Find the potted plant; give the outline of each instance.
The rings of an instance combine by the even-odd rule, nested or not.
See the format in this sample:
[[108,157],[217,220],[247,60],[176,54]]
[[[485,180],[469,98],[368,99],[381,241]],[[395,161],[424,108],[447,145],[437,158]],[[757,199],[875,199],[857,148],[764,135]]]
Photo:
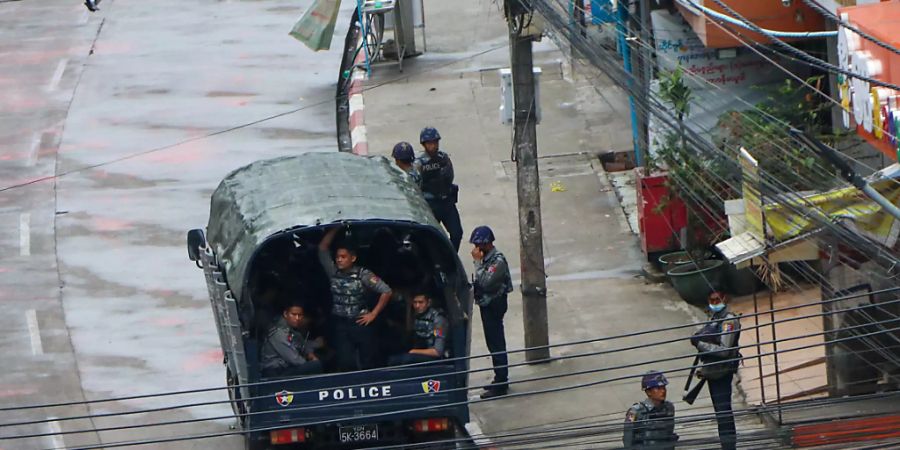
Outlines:
[[[843,135],[833,133],[830,123],[830,104],[805,86],[788,79],[782,83],[772,86],[761,88],[766,90],[765,100],[756,103],[754,108],[744,111],[729,111],[719,116],[714,139],[721,150],[736,160],[739,149],[743,147],[751,151],[759,163],[759,170],[779,191],[788,192],[811,191],[824,191],[834,188],[837,177],[817,163],[817,156],[791,139],[785,139],[785,122],[803,130],[826,142],[833,143]],[[726,271],[731,290],[736,295],[752,293],[756,290],[756,279],[762,280],[770,289],[779,290],[784,284],[777,264],[760,264],[754,273],[751,268],[738,269],[730,266]],[[821,75],[805,80],[810,85],[822,86],[823,80]]]
[[685,121],[690,113],[691,89],[684,81],[682,68],[678,67],[673,71],[661,72],[659,95],[673,110],[677,126],[669,129],[657,143],[657,150],[653,160],[654,167],[667,171],[668,177],[667,181],[669,200],[676,198],[685,204],[686,214],[686,225],[681,232],[681,242],[684,252],[673,259],[661,259],[661,262],[672,263],[675,267],[669,266],[667,273],[673,286],[682,298],[693,303],[705,303],[710,292],[721,288],[722,261],[710,259],[709,247],[723,232],[724,203],[719,199],[733,195],[729,184],[709,173],[721,174],[723,170],[721,158],[704,157],[688,142]]

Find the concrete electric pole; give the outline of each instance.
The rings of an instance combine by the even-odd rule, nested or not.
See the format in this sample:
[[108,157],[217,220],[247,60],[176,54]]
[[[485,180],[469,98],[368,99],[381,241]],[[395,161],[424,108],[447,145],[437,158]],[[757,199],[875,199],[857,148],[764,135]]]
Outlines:
[[546,293],[546,280],[543,253],[540,199],[540,183],[538,169],[536,135],[536,109],[532,52],[532,37],[526,30],[531,23],[531,9],[526,0],[506,0],[505,9],[509,27],[511,65],[514,105],[514,132],[513,143],[516,162],[520,240],[521,289],[523,304],[523,315],[526,348],[541,347],[526,351],[526,361],[537,362],[550,358],[549,345]]

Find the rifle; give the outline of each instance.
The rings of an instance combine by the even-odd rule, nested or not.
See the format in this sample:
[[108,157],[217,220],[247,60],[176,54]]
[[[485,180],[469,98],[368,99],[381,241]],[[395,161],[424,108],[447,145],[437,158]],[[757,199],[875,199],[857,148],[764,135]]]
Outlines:
[[683,399],[688,405],[692,405],[700,393],[706,382],[706,378],[701,378],[693,388],[689,388],[693,379],[700,361],[699,355],[696,355],[684,387],[684,392]]

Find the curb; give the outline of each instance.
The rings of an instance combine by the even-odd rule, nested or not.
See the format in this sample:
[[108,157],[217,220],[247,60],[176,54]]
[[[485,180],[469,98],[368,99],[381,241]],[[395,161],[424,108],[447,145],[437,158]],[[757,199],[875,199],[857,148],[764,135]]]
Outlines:
[[364,117],[364,102],[363,98],[364,84],[367,74],[365,68],[365,54],[358,52],[354,61],[349,90],[349,127],[352,153],[358,155],[368,155],[368,150],[367,135]]

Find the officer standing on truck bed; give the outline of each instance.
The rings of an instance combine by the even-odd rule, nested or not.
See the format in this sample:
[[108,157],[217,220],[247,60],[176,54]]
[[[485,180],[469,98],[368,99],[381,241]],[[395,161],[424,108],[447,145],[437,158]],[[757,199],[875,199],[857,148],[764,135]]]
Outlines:
[[703,366],[698,369],[699,375],[707,384],[715,412],[721,446],[722,450],[734,450],[736,446],[736,430],[732,406],[732,380],[740,362],[739,341],[741,327],[739,317],[727,310],[725,293],[713,292],[708,296],[708,305],[710,313],[710,322],[692,336],[691,343],[698,349],[698,357]]
[[494,247],[494,234],[488,226],[477,226],[470,235],[470,241],[473,245],[471,252],[476,270],[473,279],[474,299],[480,310],[485,340],[492,359],[495,374],[492,382],[481,396],[482,399],[505,395],[508,391],[508,364],[503,319],[508,307],[508,295],[513,289],[509,267],[504,255]]
[[646,395],[645,399],[633,405],[626,413],[624,428],[623,444],[626,449],[643,450],[673,450],[679,437],[674,432],[675,421],[674,423],[675,408],[673,404],[666,400],[668,382],[664,374],[657,371],[650,371],[642,377],[641,386]]
[[456,206],[458,194],[458,186],[453,184],[454,176],[453,166],[449,156],[438,149],[441,137],[437,130],[432,127],[425,127],[420,134],[420,141],[425,151],[415,161],[416,168],[421,175],[423,195],[435,217],[446,229],[449,234],[449,239],[458,253],[463,234],[459,213]]
[[[357,257],[355,250],[345,242],[337,245],[333,261],[329,249],[338,231],[336,226],[326,232],[319,245],[319,260],[329,279],[333,303],[331,314],[334,334],[332,339],[337,359],[338,370],[345,371],[373,368],[377,359],[378,346],[376,330],[372,323],[387,305],[392,293],[391,288],[377,276],[369,270],[356,265]],[[378,302],[370,312],[365,298],[368,291],[379,294]],[[357,366],[357,353],[360,362]]]

